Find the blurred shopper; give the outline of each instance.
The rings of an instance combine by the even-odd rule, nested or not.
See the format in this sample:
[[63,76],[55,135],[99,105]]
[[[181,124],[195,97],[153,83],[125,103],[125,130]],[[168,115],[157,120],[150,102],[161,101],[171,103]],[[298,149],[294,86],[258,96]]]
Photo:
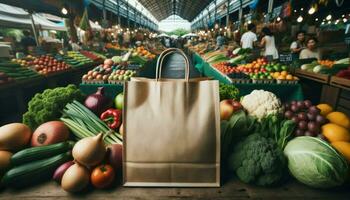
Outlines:
[[290,49],[292,53],[294,58],[299,58],[299,55],[302,50],[306,48],[305,39],[305,31],[298,31],[296,35],[296,41],[293,41],[290,47]]
[[300,53],[299,59],[309,59],[313,58],[320,59],[320,55],[318,50],[317,47],[317,42],[318,42],[316,38],[312,37],[307,40],[306,45],[307,48],[303,49]]
[[255,24],[250,23],[252,24],[248,24],[248,31],[243,34],[241,38],[241,47],[244,48],[248,48],[253,49],[254,46],[257,41],[257,34],[256,36],[255,31],[256,27]]
[[269,28],[265,27],[262,30],[262,32],[263,36],[259,46],[264,48],[264,56],[272,56],[273,59],[278,59],[278,52],[275,43],[275,38]]
[[34,47],[36,46],[36,42],[34,38],[31,35],[29,31],[25,30],[23,32],[24,37],[20,40],[22,41],[20,42],[23,48],[25,53],[27,53],[29,49]]
[[216,39],[216,49],[221,49],[223,46],[225,42],[225,38],[222,33],[219,33],[219,34]]

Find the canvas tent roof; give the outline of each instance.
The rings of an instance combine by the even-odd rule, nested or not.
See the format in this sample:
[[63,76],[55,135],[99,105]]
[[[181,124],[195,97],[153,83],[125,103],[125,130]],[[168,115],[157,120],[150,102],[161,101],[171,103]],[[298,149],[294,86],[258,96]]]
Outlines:
[[[29,13],[24,10],[21,8],[16,7],[3,4],[0,3],[0,25],[11,27],[28,28],[32,27],[31,26],[31,21]],[[35,13],[36,14],[33,14],[34,23],[39,27],[43,29],[53,30],[64,31],[66,30],[65,26],[60,25],[50,21],[44,17],[40,15]]]

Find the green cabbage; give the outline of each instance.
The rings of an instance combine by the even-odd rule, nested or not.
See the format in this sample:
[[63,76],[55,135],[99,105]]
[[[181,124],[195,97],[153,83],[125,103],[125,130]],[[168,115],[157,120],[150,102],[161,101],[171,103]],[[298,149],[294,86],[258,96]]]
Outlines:
[[305,184],[312,187],[317,188],[329,188],[341,185],[344,183],[348,175],[348,165],[345,159],[334,149],[327,143],[321,139],[307,136],[301,136],[303,137],[298,137],[290,141],[285,148],[284,153],[288,159],[288,167],[291,173],[296,179]]

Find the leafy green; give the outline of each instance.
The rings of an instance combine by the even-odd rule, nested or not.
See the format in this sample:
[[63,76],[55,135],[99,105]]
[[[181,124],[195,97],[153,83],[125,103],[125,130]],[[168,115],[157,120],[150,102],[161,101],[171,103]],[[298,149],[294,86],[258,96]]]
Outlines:
[[295,122],[291,120],[286,120],[280,115],[269,115],[268,117],[264,118],[261,119],[261,121],[258,126],[259,126],[256,130],[256,132],[260,133],[262,136],[267,137],[274,139],[280,149],[283,150],[286,144],[291,138],[293,133],[296,126]]
[[40,125],[48,121],[56,120],[60,118],[62,110],[66,104],[75,100],[81,101],[83,99],[83,95],[80,91],[76,86],[71,84],[66,87],[59,87],[52,89],[46,89],[43,93],[39,93],[34,96],[28,103],[28,110],[23,116],[23,123],[29,126],[33,131]]
[[238,100],[239,98],[239,90],[233,85],[228,84],[224,84],[220,83],[219,88],[220,97],[220,101],[226,99],[233,99]]
[[246,136],[253,131],[256,127],[256,122],[257,122],[256,118],[252,117],[248,115],[242,110],[235,112],[228,121],[222,121],[221,124],[221,147],[222,159],[225,160],[232,152],[232,148],[230,148],[241,139],[241,138]]
[[349,168],[347,163],[345,159],[334,149],[327,143],[318,138],[306,136],[301,136],[303,137],[298,137],[290,141],[285,147],[284,152],[288,160],[288,167],[291,173],[296,179],[305,184],[312,187],[317,188],[329,188],[341,185],[343,184],[348,176]]
[[278,183],[286,176],[286,159],[282,152],[273,139],[264,137],[257,133],[250,135],[235,146],[232,154],[229,159],[229,166],[230,170],[234,171],[240,180],[246,183],[264,186],[276,185]]

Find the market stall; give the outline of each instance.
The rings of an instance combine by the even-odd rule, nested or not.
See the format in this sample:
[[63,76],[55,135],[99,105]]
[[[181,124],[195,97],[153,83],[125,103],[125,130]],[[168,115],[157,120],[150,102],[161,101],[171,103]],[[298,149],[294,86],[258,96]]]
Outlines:
[[[349,56],[350,12],[349,1],[251,1],[201,0],[186,1],[126,0],[108,1],[97,0],[83,1],[50,0],[5,2],[0,0],[0,26],[9,30],[0,32],[0,41],[8,45],[20,47],[9,50],[0,47],[0,123],[0,199],[183,199],[349,199],[350,151],[350,62]],[[178,15],[191,23],[191,29],[183,33],[157,31],[157,23],[171,15]],[[49,34],[61,41],[61,45],[55,47],[37,39],[44,33],[36,34],[39,29],[58,30]],[[165,48],[162,37],[168,38],[171,45],[179,48]],[[40,12],[53,14],[60,17],[48,17]],[[24,29],[23,34],[11,29]]]

